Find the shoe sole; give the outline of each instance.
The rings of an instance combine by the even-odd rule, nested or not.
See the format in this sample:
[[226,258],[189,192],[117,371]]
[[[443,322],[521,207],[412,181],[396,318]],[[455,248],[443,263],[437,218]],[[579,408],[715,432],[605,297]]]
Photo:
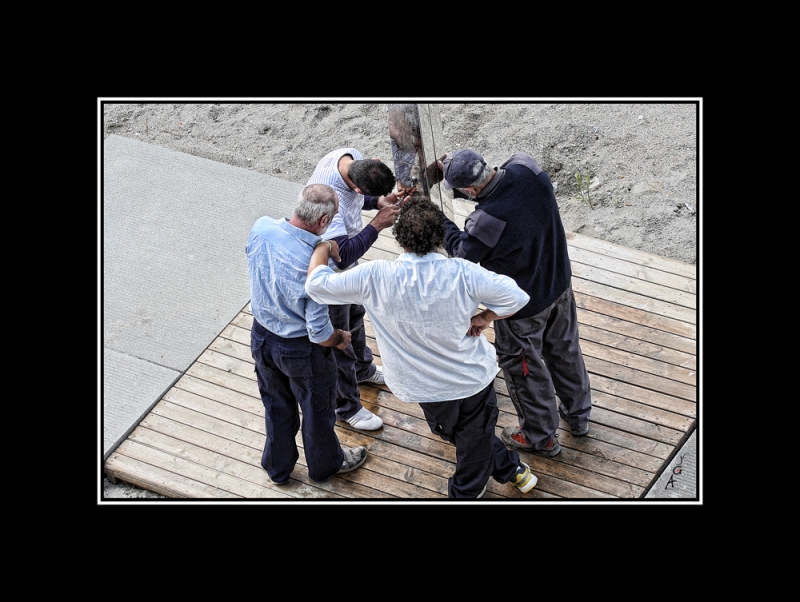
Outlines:
[[553,457],[560,453],[561,449],[560,442],[559,444],[557,440],[553,448],[549,450],[541,449],[543,450],[533,450],[533,453],[543,457]]
[[354,430],[368,431],[370,432],[380,430],[383,426],[383,422],[381,422],[378,426],[372,427],[366,428],[368,427],[353,425],[346,421],[341,421],[351,426]]
[[358,468],[364,464],[366,460],[367,456],[367,454],[366,453],[359,463],[351,467],[340,469],[337,473],[337,474],[341,474],[349,472]]

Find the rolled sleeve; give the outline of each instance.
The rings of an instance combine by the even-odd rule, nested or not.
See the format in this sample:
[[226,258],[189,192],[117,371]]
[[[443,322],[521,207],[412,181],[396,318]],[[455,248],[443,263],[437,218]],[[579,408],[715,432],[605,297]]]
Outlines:
[[327,305],[321,304],[311,299],[307,299],[305,305],[305,317],[309,340],[314,343],[320,343],[328,340],[334,332],[334,328],[330,322]]

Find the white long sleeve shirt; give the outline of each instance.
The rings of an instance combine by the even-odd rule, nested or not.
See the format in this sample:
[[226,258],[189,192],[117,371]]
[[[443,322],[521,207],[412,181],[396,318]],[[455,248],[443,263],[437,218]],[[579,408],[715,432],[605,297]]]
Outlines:
[[480,303],[501,316],[512,314],[527,304],[529,297],[511,278],[494,273],[468,261],[432,253],[421,257],[412,253],[403,253],[395,261],[377,260],[361,264],[347,271],[336,273],[327,266],[317,266],[306,282],[306,291],[316,302],[331,304],[353,303],[363,305],[373,325],[383,364],[386,383],[398,398],[407,402],[433,402],[465,398],[478,393],[494,380],[498,371],[495,349],[483,335],[476,337],[466,335]]

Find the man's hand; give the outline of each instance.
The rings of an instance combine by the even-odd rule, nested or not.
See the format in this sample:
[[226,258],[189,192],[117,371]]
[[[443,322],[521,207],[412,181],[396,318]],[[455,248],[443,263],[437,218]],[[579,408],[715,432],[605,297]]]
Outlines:
[[380,209],[370,223],[378,232],[393,225],[400,211],[400,207],[394,204],[390,204]]
[[438,169],[443,173],[444,169],[444,163],[443,163],[450,154],[451,153],[447,153],[443,155],[436,161]]
[[380,197],[377,203],[378,209],[388,206],[396,205],[401,206],[405,201],[407,199],[415,193],[417,187],[404,188],[398,181],[398,186],[401,187],[399,191],[395,191],[386,196]]
[[351,342],[351,332],[342,330],[339,331],[341,338],[340,342],[334,344],[335,347],[341,350],[345,349]]
[[474,336],[476,337],[481,335],[482,331],[489,327],[492,321],[488,319],[484,312],[481,312],[471,318],[471,325],[467,333],[468,336]]
[[499,316],[493,311],[485,308],[484,310],[472,317],[470,327],[467,333],[467,336],[480,336],[481,334],[494,320],[505,319],[514,314],[510,314],[503,316]]
[[335,329],[332,335],[325,341],[317,344],[324,347],[335,347],[343,350],[351,343],[351,332],[339,329]]

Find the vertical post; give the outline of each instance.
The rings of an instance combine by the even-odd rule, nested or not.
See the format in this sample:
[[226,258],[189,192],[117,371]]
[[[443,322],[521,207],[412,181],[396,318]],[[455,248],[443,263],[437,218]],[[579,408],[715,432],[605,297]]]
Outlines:
[[442,124],[438,105],[430,104],[387,104],[388,119],[395,175],[401,188],[417,187],[417,193],[428,198],[438,206],[449,219],[454,219],[453,200],[451,192],[444,189],[440,182],[441,174],[436,163],[445,153]]

